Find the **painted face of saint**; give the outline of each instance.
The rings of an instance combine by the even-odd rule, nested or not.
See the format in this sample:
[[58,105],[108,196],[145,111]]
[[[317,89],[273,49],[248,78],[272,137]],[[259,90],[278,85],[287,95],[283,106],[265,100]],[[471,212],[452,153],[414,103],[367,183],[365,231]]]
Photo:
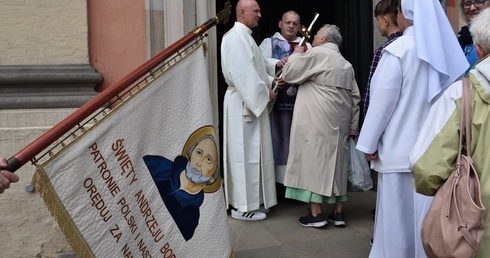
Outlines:
[[187,178],[193,182],[198,184],[207,183],[211,178],[216,170],[217,166],[217,152],[215,142],[208,138],[206,138],[199,142],[192,152],[190,156],[190,160],[186,168],[186,174]]

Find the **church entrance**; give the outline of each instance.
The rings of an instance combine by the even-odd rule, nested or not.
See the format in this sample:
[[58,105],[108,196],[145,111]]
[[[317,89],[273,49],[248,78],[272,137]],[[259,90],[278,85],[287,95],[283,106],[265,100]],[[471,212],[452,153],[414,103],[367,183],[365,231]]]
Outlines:
[[[317,11],[320,15],[312,29],[312,36],[324,24],[333,24],[340,28],[343,41],[341,48],[341,54],[353,65],[356,75],[356,79],[362,96],[364,93],[364,88],[369,72],[369,68],[373,50],[373,4],[371,0],[366,1],[352,0],[305,0],[301,1],[295,0],[283,0],[277,1],[263,0],[259,0],[262,18],[258,27],[254,29],[252,35],[259,46],[263,39],[272,35],[277,31],[279,31],[278,22],[281,18],[283,13],[289,10],[294,10],[300,15],[302,24],[308,27]],[[232,8],[232,12],[230,20],[227,24],[220,24],[217,26],[218,54],[218,77],[220,125],[220,141],[222,144],[222,104],[227,86],[221,73],[220,56],[221,38],[228,30],[232,28],[236,19],[235,10],[236,4],[238,0],[231,0]],[[216,9],[219,13],[223,8],[224,4],[227,0],[216,0]]]

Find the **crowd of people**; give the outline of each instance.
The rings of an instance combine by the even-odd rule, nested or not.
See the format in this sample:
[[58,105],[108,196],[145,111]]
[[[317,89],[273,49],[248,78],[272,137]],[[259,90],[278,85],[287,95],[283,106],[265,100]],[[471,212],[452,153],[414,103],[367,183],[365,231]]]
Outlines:
[[[375,171],[379,173],[373,242],[369,257],[425,257],[420,235],[421,223],[430,205],[432,197],[454,169],[458,151],[460,103],[463,75],[469,77],[472,86],[473,130],[472,150],[475,168],[480,174],[482,199],[486,207],[490,207],[490,163],[486,162],[487,144],[490,140],[490,131],[485,126],[490,125],[490,8],[490,0],[465,0],[460,3],[462,13],[469,25],[462,28],[457,39],[438,0],[381,0],[375,7],[374,14],[380,34],[389,39],[375,51],[363,100],[365,117],[363,125],[359,125],[361,96],[356,81],[353,67],[340,53],[342,37],[336,25],[323,25],[314,36],[312,44],[299,45],[301,38],[297,35],[301,25],[300,16],[294,11],[285,12],[278,24],[280,31],[258,45],[250,35],[261,19],[260,5],[254,0],[239,0],[236,7],[236,21],[233,28],[223,36],[221,48],[223,74],[228,87],[224,100],[224,146],[223,150],[225,198],[233,219],[252,220],[266,220],[269,208],[277,204],[276,182],[285,187],[284,197],[309,204],[308,215],[299,217],[299,224],[308,227],[323,227],[330,221],[336,226],[346,226],[342,207],[346,200],[349,153],[348,137],[358,137],[357,149],[363,152]],[[0,194],[20,179],[17,175],[6,170],[7,160],[0,156]],[[490,231],[486,230],[476,257],[487,257],[490,252]],[[334,204],[334,209],[327,217],[322,210],[322,203]],[[490,227],[490,215],[486,213],[485,224]]]
[[[228,86],[224,109],[224,166],[226,199],[233,219],[264,220],[268,209],[278,203],[273,180],[285,186],[284,197],[309,204],[308,215],[299,217],[299,224],[308,227],[323,227],[330,221],[336,226],[346,226],[342,207],[346,200],[349,151],[348,138],[358,136],[357,149],[364,152],[374,171],[378,173],[374,234],[370,257],[425,257],[420,234],[421,224],[435,193],[454,167],[457,148],[451,149],[447,157],[437,161],[439,151],[447,142],[458,141],[457,119],[450,119],[441,127],[436,127],[430,114],[440,114],[445,101],[452,103],[451,113],[458,114],[456,99],[460,98],[462,77],[468,74],[473,85],[474,125],[478,141],[473,144],[476,168],[481,172],[483,190],[487,182],[485,152],[486,130],[482,128],[487,122],[490,100],[490,89],[487,59],[490,48],[490,11],[484,10],[490,2],[486,0],[460,1],[460,8],[469,25],[464,27],[457,38],[439,1],[435,0],[380,0],[373,11],[379,33],[388,39],[374,53],[362,103],[365,117],[363,124],[359,125],[361,98],[352,66],[339,52],[343,40],[336,25],[325,24],[316,32],[311,46],[297,46],[300,15],[293,11],[286,11],[279,22],[280,31],[257,46],[251,35],[261,16],[259,4],[254,0],[239,0],[236,8],[237,20],[234,27],[224,36],[221,48],[223,73]],[[435,141],[427,148],[413,158],[411,152],[416,141]],[[485,257],[490,235],[487,230],[478,257]],[[335,204],[333,210],[327,217],[323,211],[323,203]],[[285,105],[284,98],[292,97],[286,90],[294,86],[294,97]],[[489,189],[481,191],[484,202],[490,202]],[[437,163],[445,168],[440,170],[428,169]],[[272,90],[275,84],[280,84],[279,91]],[[486,216],[486,224],[490,223],[490,216]],[[479,59],[476,65],[472,54]]]
[[[439,1],[429,1],[401,0],[397,5],[397,20],[399,28],[404,34],[384,48],[382,56],[371,81],[370,102],[356,148],[365,153],[374,170],[378,172],[377,197],[373,246],[370,253],[370,257],[425,257],[419,233],[422,221],[426,211],[425,206],[430,204],[431,198],[414,192],[413,181],[408,154],[416,141],[434,98],[443,90],[463,74],[468,65],[459,44]],[[426,26],[426,21],[431,21],[432,26]]]
[[[278,203],[274,181],[285,187],[285,197],[310,204],[309,213],[298,220],[303,226],[318,227],[326,225],[328,219],[338,226],[346,226],[342,206],[346,200],[349,153],[348,136],[358,135],[360,95],[352,66],[339,52],[342,41],[339,29],[334,25],[326,25],[319,29],[311,44],[299,45],[301,38],[297,35],[300,28],[300,16],[294,11],[285,12],[278,24],[281,31],[262,41],[259,48],[251,36],[251,29],[257,26],[261,16],[259,4],[253,0],[239,0],[236,7],[236,21],[233,28],[223,36],[221,48],[223,74],[228,86],[224,101],[224,146],[223,150],[225,191],[227,204],[231,206],[231,216],[236,219],[255,220],[265,219],[267,210]],[[322,215],[321,204],[325,202],[336,205],[329,217]],[[273,90],[273,84],[279,84],[278,92]]]

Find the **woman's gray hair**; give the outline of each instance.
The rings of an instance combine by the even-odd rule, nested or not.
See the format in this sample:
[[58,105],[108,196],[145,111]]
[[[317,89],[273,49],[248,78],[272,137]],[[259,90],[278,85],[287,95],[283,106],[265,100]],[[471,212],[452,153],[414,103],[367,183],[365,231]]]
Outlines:
[[486,8],[480,12],[472,21],[469,29],[471,33],[473,39],[474,45],[478,44],[486,53],[490,53],[490,8]]
[[319,30],[322,36],[325,36],[327,42],[335,43],[340,49],[342,42],[342,36],[340,35],[340,31],[338,27],[334,25],[330,24],[325,24],[327,25],[323,25],[321,29]]

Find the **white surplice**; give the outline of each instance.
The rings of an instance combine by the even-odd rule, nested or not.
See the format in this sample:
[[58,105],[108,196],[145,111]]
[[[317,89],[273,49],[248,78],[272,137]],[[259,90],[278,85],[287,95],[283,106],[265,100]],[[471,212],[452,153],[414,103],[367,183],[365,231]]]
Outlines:
[[[273,78],[268,76],[263,58],[257,45],[251,35],[251,30],[242,23],[236,22],[234,27],[223,36],[221,48],[221,62],[223,75],[229,87],[225,94],[224,105],[224,145],[223,156],[225,187],[227,205],[230,205],[243,212],[257,210],[262,203],[267,208],[277,204],[275,185],[273,153],[268,110],[267,106],[269,102],[269,91]],[[244,115],[245,108],[250,111],[249,118],[249,123]]]
[[[386,47],[372,79],[370,95],[371,102],[358,139],[357,148],[365,153],[371,153],[378,152],[378,158],[372,161],[373,168],[380,173],[378,181],[378,193],[373,246],[369,257],[376,258],[386,258],[395,256],[402,258],[425,257],[420,236],[420,219],[424,217],[431,199],[415,193],[408,155],[417,139],[430,107],[427,98],[428,93],[427,88],[429,81],[429,68],[427,63],[417,58],[414,43],[414,30],[413,26],[406,29],[401,37]],[[405,214],[399,217],[395,214]]]
[[372,78],[370,95],[371,99],[369,108],[364,121],[356,148],[366,153],[378,152],[378,159],[371,162],[374,170],[381,173],[410,172],[408,154],[412,148],[417,138],[423,123],[429,111],[430,105],[427,101],[428,65],[416,57],[414,47],[414,30],[413,26],[406,29],[402,36],[385,48],[375,73]]

